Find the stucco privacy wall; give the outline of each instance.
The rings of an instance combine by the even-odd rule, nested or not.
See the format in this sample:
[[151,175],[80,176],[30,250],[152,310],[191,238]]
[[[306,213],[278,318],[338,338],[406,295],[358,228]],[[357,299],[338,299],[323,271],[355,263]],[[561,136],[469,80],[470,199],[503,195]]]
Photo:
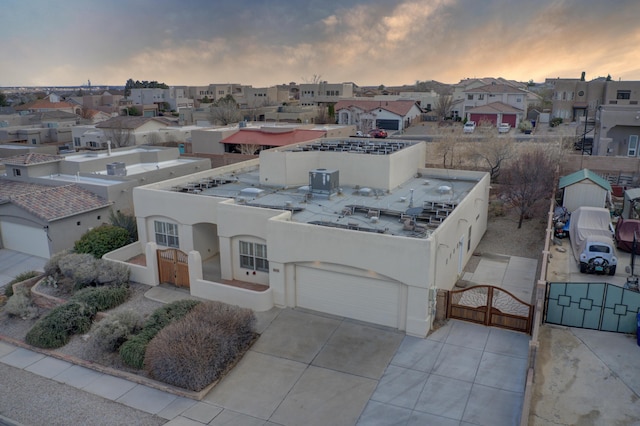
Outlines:
[[309,171],[318,168],[322,168],[339,170],[340,185],[358,185],[381,189],[390,190],[405,182],[414,175],[416,170],[424,165],[426,160],[424,142],[420,142],[389,155],[360,155],[341,152],[313,151],[298,152],[271,150],[260,152],[260,184],[287,187],[307,185],[309,181]]

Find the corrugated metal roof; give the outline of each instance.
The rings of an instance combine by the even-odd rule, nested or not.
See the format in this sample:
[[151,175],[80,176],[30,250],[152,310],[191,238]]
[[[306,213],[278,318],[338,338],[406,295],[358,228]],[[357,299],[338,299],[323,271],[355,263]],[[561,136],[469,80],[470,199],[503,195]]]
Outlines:
[[610,183],[605,179],[594,172],[587,169],[583,169],[568,175],[564,176],[560,178],[559,183],[559,188],[562,189],[566,187],[579,182],[586,179],[590,180],[599,186],[608,191],[612,190]]

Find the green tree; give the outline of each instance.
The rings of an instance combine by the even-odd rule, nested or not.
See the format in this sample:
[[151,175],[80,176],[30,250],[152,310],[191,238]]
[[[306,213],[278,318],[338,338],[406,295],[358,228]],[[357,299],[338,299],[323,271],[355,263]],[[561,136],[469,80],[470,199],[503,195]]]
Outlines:
[[104,254],[124,246],[130,243],[130,236],[128,231],[123,228],[111,225],[102,225],[83,234],[81,238],[74,243],[74,251],[77,253],[86,253],[92,255],[99,260]]
[[141,116],[142,114],[142,113],[137,107],[133,106],[127,108],[128,114],[130,116]]
[[0,107],[3,106],[7,106],[7,100],[6,95],[2,92],[0,92]]

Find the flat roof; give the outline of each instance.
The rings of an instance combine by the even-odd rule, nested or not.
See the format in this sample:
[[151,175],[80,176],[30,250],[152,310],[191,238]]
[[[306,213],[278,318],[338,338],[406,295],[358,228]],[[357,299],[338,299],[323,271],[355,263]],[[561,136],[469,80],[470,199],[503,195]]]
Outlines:
[[121,180],[106,179],[102,178],[97,173],[95,177],[81,176],[72,175],[64,174],[55,174],[53,175],[43,176],[39,176],[38,179],[47,179],[55,181],[67,182],[79,184],[84,183],[102,186],[109,186],[122,184],[125,181]]
[[[447,217],[468,194],[479,180],[461,178],[452,171],[451,176],[447,178],[426,173],[418,174],[391,191],[354,186],[341,186],[332,194],[312,190],[307,186],[292,188],[272,187],[260,184],[259,167],[250,171],[233,175],[211,176],[172,187],[171,191],[191,193],[195,195],[234,198],[238,204],[257,207],[291,211],[295,221],[323,226],[394,235],[422,238],[429,236]],[[243,191],[249,188],[261,189],[262,191]]]
[[91,161],[95,160],[99,158],[105,158],[123,156],[129,155],[135,153],[144,153],[149,152],[160,151],[160,149],[152,148],[135,148],[121,151],[114,148],[110,154],[108,151],[95,151],[78,154],[73,154],[64,156],[64,161],[76,162],[80,162]]
[[[169,160],[157,162],[143,163],[139,163],[130,165],[126,165],[127,176],[137,175],[143,173],[150,171],[164,169],[176,166],[183,164],[194,163],[192,162],[202,161],[202,158],[195,158],[191,159],[186,158],[182,159],[181,158],[177,159]],[[108,175],[106,168],[104,170],[96,171],[93,173],[100,175]]]

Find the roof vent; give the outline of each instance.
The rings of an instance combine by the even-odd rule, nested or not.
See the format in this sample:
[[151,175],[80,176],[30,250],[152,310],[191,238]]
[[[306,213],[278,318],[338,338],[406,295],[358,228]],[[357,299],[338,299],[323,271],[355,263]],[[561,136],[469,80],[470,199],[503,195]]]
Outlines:
[[438,187],[438,192],[442,194],[450,193],[452,191],[452,187],[444,185]]
[[359,190],[359,194],[363,196],[370,196],[372,192],[372,189],[370,188],[362,188]]

